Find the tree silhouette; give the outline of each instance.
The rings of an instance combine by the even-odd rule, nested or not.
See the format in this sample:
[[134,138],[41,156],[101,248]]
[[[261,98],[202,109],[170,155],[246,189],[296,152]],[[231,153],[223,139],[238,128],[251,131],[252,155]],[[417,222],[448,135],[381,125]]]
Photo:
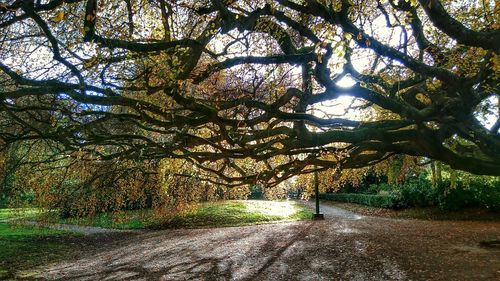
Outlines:
[[[155,0],[100,1],[60,0],[45,1],[15,0],[0,5],[0,144],[41,139],[52,142],[62,156],[73,157],[83,150],[92,160],[185,158],[202,172],[206,180],[235,185],[258,181],[278,183],[294,175],[333,168],[355,168],[375,164],[395,154],[405,154],[439,160],[454,168],[485,175],[500,175],[500,120],[487,128],[481,116],[499,116],[498,92],[500,35],[497,4],[486,2],[422,0],[418,1],[370,0],[239,1],[231,0],[193,1]],[[345,107],[346,114],[335,107],[321,115],[321,104],[337,102],[347,95],[354,101]],[[349,77],[356,82],[351,87],[340,87],[338,82]]]

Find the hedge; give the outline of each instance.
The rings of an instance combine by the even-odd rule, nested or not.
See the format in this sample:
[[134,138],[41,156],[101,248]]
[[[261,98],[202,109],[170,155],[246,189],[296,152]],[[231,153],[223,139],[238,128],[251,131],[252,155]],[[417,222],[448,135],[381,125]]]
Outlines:
[[320,199],[335,201],[354,203],[375,207],[386,208],[391,208],[396,209],[401,207],[401,203],[395,196],[385,195],[359,194],[361,193],[320,193],[319,195]]

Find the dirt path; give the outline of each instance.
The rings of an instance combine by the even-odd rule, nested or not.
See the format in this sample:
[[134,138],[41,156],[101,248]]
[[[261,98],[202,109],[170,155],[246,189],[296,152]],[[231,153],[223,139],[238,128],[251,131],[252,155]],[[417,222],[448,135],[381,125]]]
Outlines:
[[[365,217],[357,214],[347,210],[330,205],[328,205],[321,203],[320,206],[320,213],[322,213],[325,215],[325,219],[330,220],[336,219],[349,220],[355,220],[362,219]],[[299,202],[305,205],[306,205],[315,210],[315,202],[311,201],[301,201]]]
[[480,241],[500,239],[500,224],[489,222],[469,222],[398,220],[361,216],[335,207],[323,205],[321,210],[327,216],[325,221],[306,221],[230,228],[153,231],[131,235],[126,235],[104,241],[98,247],[83,250],[78,258],[44,268],[44,277],[53,280],[500,280],[500,250],[479,247]]

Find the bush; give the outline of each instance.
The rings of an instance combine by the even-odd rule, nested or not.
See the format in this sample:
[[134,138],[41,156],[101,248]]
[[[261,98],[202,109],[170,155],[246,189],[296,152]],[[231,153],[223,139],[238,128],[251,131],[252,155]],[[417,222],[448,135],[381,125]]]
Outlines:
[[423,207],[434,206],[437,204],[437,200],[438,190],[432,186],[431,182],[423,177],[416,178],[412,178],[408,180],[404,183],[396,187],[396,191],[400,193],[401,200],[408,206],[417,207]]
[[[365,188],[352,190],[344,189],[339,193],[327,193],[322,195],[323,199],[345,202],[349,202],[384,208],[423,207],[436,206],[444,210],[456,210],[469,207],[483,208],[494,211],[500,211],[500,177],[479,176],[459,171],[447,171],[450,178],[443,180],[438,186],[434,186],[429,179],[430,175],[425,171],[420,172],[417,176],[412,176],[405,181],[399,184],[390,184],[386,182],[382,182],[381,178],[364,183]],[[450,180],[452,172],[454,175],[454,179],[453,185]],[[359,192],[364,192],[369,194],[357,193]]]
[[320,193],[320,199],[335,201],[354,203],[366,205],[374,207],[386,208],[390,208],[397,209],[403,207],[400,200],[397,196],[389,195],[376,195],[370,194],[348,193]]
[[404,207],[408,206],[417,207],[435,206],[437,203],[437,189],[433,187],[430,181],[426,179],[426,174],[422,173],[419,177],[414,177],[409,179],[403,183],[398,185],[394,185],[386,183],[374,184],[370,185],[369,192],[375,194],[389,196],[397,199],[400,207]]
[[260,199],[264,199],[264,194],[262,186],[258,185],[252,185],[250,188],[250,194],[247,199],[253,199],[251,200]]
[[485,182],[480,178],[476,178],[468,181],[457,181],[454,188],[450,187],[451,185],[449,181],[443,182],[438,188],[438,192],[437,201],[440,208],[447,210],[456,210],[468,207],[480,207],[495,211],[500,211],[500,181],[489,182]]
[[500,210],[500,179],[476,176],[468,176],[456,181],[453,188],[449,180],[444,181],[436,187],[432,186],[431,182],[427,179],[425,174],[421,174],[419,177],[411,178],[399,185],[391,185],[384,183],[375,185],[375,184],[370,185],[369,191],[372,193],[378,193],[378,195],[389,196],[396,199],[400,207],[420,207],[437,206],[444,210],[457,210],[468,207],[478,207],[496,211]]

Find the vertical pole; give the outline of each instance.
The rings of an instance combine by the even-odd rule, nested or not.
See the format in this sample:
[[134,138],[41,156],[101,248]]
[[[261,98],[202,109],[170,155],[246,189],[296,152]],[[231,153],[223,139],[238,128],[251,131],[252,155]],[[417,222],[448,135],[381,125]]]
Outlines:
[[324,219],[324,215],[320,213],[319,193],[319,184],[318,173],[316,170],[314,173],[314,181],[315,195],[316,211],[314,215],[313,213],[313,219],[317,220],[321,220]]
[[316,214],[317,216],[320,212],[319,199],[319,186],[318,177],[318,173],[316,170],[314,173],[314,180],[315,196],[316,210]]

